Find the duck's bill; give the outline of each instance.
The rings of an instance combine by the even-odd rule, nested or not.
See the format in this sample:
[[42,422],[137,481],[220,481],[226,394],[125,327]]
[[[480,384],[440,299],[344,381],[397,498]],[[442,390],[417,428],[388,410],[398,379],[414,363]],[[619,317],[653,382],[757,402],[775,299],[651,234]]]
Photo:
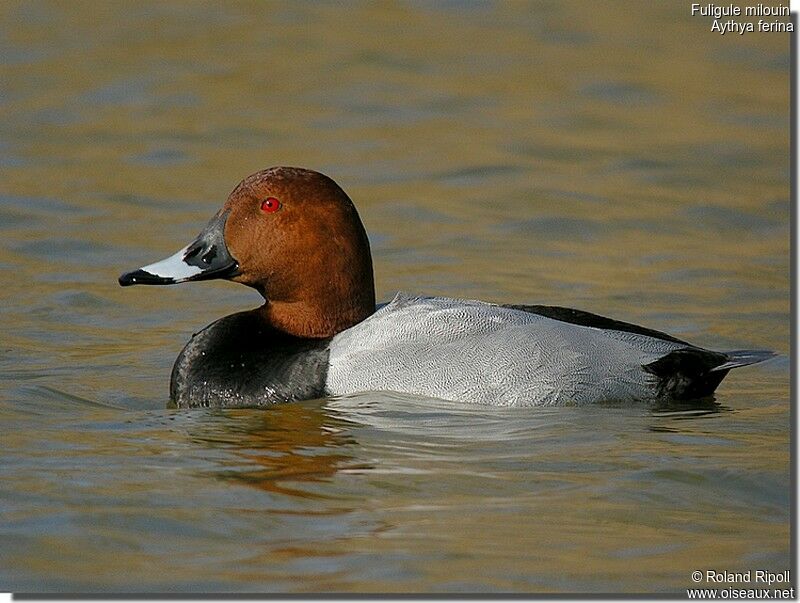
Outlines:
[[224,229],[229,210],[214,217],[192,243],[166,259],[123,274],[119,278],[120,286],[128,286],[137,284],[164,285],[193,281],[233,277],[238,271],[238,263],[231,255],[224,241]]

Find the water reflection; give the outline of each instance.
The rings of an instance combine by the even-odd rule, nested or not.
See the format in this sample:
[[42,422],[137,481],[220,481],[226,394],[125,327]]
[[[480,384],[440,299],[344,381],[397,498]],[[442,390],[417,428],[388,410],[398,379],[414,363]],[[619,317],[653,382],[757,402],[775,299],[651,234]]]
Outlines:
[[663,402],[652,410],[651,415],[659,421],[648,427],[650,431],[666,433],[679,433],[687,428],[675,421],[689,421],[703,418],[713,417],[722,413],[735,412],[732,408],[720,404],[713,398],[703,400],[693,401],[689,404],[684,401],[677,401]]
[[357,443],[348,432],[346,424],[326,410],[321,401],[307,401],[301,403],[281,404],[265,409],[238,409],[211,411],[206,419],[191,426],[187,433],[191,441],[212,449],[224,450],[228,453],[212,475],[223,480],[255,487],[270,492],[305,498],[326,498],[319,489],[311,489],[307,485],[327,481],[339,470],[369,469],[369,464],[355,463],[353,455],[347,452]]

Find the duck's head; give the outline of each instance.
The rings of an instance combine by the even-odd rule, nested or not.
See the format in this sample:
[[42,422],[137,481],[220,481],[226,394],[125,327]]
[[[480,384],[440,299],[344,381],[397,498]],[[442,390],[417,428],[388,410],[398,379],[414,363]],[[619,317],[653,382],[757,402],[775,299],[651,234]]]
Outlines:
[[255,288],[267,299],[262,311],[265,319],[274,327],[299,337],[329,337],[361,321],[374,311],[375,305],[372,265],[368,239],[355,207],[345,192],[330,178],[314,171],[296,168],[274,167],[251,175],[238,184],[220,210],[192,243],[168,258],[122,275],[119,279],[120,285],[147,284],[159,285],[219,278],[235,281]]

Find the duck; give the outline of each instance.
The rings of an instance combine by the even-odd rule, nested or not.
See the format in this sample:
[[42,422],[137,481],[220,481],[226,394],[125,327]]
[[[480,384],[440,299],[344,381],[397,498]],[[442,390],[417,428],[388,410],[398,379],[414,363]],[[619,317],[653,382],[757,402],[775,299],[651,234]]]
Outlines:
[[295,167],[271,167],[248,176],[235,187],[224,204],[195,239],[170,257],[120,275],[119,285],[165,285],[222,278],[257,289],[264,299],[263,306],[222,317],[193,335],[177,357],[170,377],[170,399],[176,407],[262,407],[279,403],[380,391],[494,406],[549,406],[709,398],[730,370],[764,361],[776,355],[769,350],[712,351],[659,331],[587,312],[558,306],[503,304],[400,293],[387,303],[376,305],[372,260],[368,237],[353,201],[335,181],[319,172]]

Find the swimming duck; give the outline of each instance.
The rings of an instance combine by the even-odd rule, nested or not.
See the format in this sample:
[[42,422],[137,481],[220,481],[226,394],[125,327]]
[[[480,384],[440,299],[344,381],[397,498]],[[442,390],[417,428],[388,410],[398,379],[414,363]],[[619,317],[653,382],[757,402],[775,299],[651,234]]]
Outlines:
[[458,401],[507,406],[582,404],[611,400],[634,401],[701,398],[711,394],[730,370],[765,360],[775,355],[767,351],[720,352],[703,349],[661,332],[578,310],[542,305],[509,305],[402,294],[376,308],[370,247],[364,227],[350,198],[331,178],[311,170],[274,166],[243,179],[195,240],[169,258],[121,275],[120,285],[160,285],[211,279],[226,279],[255,288],[266,298],[262,307],[220,318],[193,336],[180,353],[171,372],[170,397],[177,406],[262,406],[282,402],[367,391],[386,390]]

